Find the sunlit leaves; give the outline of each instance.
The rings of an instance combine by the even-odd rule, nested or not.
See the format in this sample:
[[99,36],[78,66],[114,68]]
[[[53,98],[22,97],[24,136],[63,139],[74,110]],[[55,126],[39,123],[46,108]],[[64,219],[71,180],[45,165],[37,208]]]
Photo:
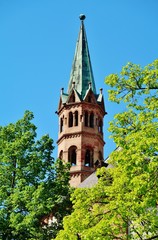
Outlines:
[[[117,74],[112,74],[106,77],[105,82],[112,88],[109,92],[109,99],[118,103],[123,100],[123,101],[128,102],[132,101],[133,102],[139,100],[139,96],[146,95],[152,92],[150,91],[156,89],[157,91],[158,87],[158,60],[156,60],[151,64],[150,64],[143,68],[142,69],[140,65],[132,64],[134,63],[129,63],[125,66],[122,69],[122,70],[119,75]],[[152,93],[155,94],[155,92]]]
[[102,168],[97,171],[98,178],[98,183],[90,189],[76,189],[72,196],[74,210],[72,214],[64,219],[64,229],[58,235],[56,239],[60,240],[69,239],[84,239],[89,240],[93,239],[104,240],[102,239],[111,240],[117,239],[122,240],[145,240],[158,239],[158,124],[157,120],[158,114],[158,101],[157,97],[158,83],[158,60],[157,60],[143,68],[138,65],[130,63],[123,67],[120,74],[111,74],[106,79],[106,83],[112,88],[109,93],[110,100],[118,103],[122,101],[126,102],[127,106],[126,111],[116,114],[113,121],[110,122],[110,128],[111,136],[118,147],[110,156],[108,160],[109,165],[108,168]]
[[[41,139],[37,140],[36,137],[36,126],[32,123],[33,115],[30,111],[26,111],[23,118],[14,124],[12,123],[4,127],[0,127],[0,238],[5,239],[46,239],[56,235],[56,233],[61,226],[62,218],[70,211],[69,188],[69,166],[58,160],[54,164],[54,160],[52,156],[53,146],[53,140],[48,135],[44,135]],[[58,226],[55,228],[42,228],[41,219],[48,214],[52,213],[53,211],[56,216],[58,215]]]

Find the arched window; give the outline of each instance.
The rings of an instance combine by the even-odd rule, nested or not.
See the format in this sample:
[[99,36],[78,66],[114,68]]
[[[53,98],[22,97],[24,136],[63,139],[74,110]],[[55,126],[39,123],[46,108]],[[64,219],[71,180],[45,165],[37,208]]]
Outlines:
[[63,130],[63,118],[60,118],[60,132],[64,131]]
[[77,158],[76,154],[77,156],[76,152],[77,148],[76,146],[71,146],[68,151],[68,161],[72,164],[70,165],[75,166],[76,164]]
[[61,159],[62,161],[63,157],[63,150],[61,150],[59,155],[59,159]]
[[93,111],[90,115],[90,127],[93,128],[94,126],[94,115]]
[[85,166],[89,167],[93,167],[93,150],[87,149],[85,153]]
[[73,116],[72,112],[69,112],[69,127],[73,127]]
[[99,122],[99,128],[98,129],[100,133],[103,133],[103,124],[101,119]]
[[88,127],[88,112],[86,110],[85,115],[85,126]]
[[75,126],[78,126],[78,111],[75,111]]

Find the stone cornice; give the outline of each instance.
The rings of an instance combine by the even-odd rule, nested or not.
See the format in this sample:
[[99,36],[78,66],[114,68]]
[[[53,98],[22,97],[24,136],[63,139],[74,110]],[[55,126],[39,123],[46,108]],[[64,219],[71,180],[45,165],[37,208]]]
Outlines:
[[74,108],[78,107],[77,108],[81,106],[83,107],[83,110],[89,110],[89,112],[92,108],[92,110],[96,109],[100,108],[99,109],[104,117],[105,114],[108,114],[104,111],[103,111],[102,107],[97,103],[93,104],[95,103],[91,103],[84,101],[80,102],[66,103],[59,109],[58,114],[59,116],[63,111],[64,110],[71,110],[69,109]]
[[85,136],[91,138],[97,139],[103,143],[104,144],[105,144],[104,140],[102,138],[101,134],[92,133],[85,131],[80,131],[76,132],[63,134],[57,141],[57,145],[58,144],[65,139],[72,138],[76,138],[81,136],[81,135],[85,137]]

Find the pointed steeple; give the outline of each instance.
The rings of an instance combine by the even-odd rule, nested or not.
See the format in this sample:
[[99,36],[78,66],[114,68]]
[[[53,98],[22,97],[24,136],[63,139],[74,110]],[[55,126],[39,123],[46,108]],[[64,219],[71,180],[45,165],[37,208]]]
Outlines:
[[83,99],[86,93],[86,92],[89,88],[89,83],[91,83],[91,88],[94,94],[96,94],[96,89],[93,74],[90,57],[88,46],[88,45],[84,23],[85,15],[81,14],[80,17],[81,23],[80,30],[77,43],[76,45],[76,49],[73,62],[68,88],[68,94],[70,93],[72,88],[73,88],[75,82],[75,88],[79,94],[80,94],[82,99]]
[[100,166],[103,160],[103,149],[105,143],[103,137],[103,120],[105,113],[104,100],[101,88],[100,90],[100,94],[97,94],[95,86],[89,52],[84,23],[85,15],[80,15],[81,24],[74,58],[68,88],[68,92],[64,94],[64,90],[62,87],[61,91],[58,109],[57,113],[59,118],[59,122],[58,149],[58,157],[71,164],[70,173],[71,178],[70,183],[71,186],[76,187],[95,171],[96,168]]

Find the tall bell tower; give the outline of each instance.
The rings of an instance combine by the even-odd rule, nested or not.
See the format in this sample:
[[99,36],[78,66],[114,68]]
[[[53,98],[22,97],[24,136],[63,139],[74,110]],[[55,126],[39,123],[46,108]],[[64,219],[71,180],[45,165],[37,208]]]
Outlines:
[[57,113],[59,118],[59,132],[57,144],[58,144],[58,154],[59,158],[66,162],[70,162],[71,166],[70,172],[71,176],[70,185],[76,187],[90,175],[95,171],[96,167],[101,166],[103,162],[103,149],[104,145],[103,134],[103,118],[106,113],[104,105],[104,100],[101,88],[99,94],[97,94],[93,74],[90,58],[86,33],[84,25],[85,15],[80,15],[81,24],[74,57],[67,93],[65,93],[63,87],[61,90],[59,104]]

